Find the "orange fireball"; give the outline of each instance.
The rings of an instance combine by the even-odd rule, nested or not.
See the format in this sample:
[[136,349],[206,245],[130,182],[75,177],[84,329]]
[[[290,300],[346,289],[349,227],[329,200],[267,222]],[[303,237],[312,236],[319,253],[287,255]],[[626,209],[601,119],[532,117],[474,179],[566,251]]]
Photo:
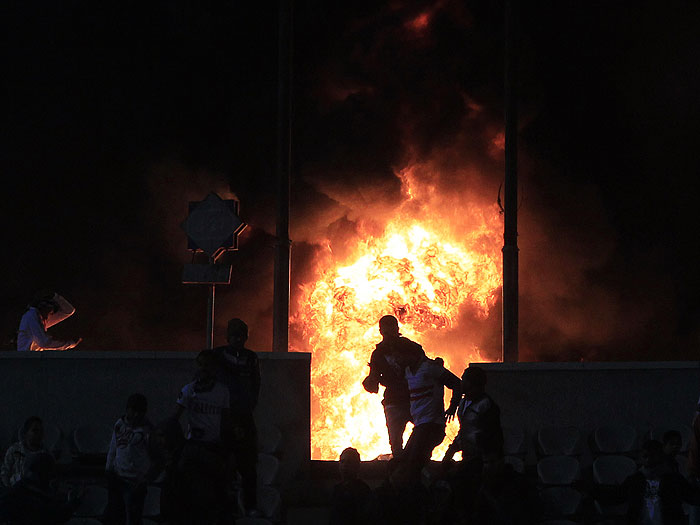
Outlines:
[[[479,316],[486,317],[501,286],[499,233],[502,227],[497,209],[492,204],[475,214],[473,209],[464,211],[476,217],[466,235],[450,237],[449,217],[455,214],[449,205],[428,216],[422,209],[420,219],[410,216],[407,208],[398,210],[396,217],[388,222],[381,236],[369,236],[358,241],[353,256],[343,261],[335,261],[329,256],[314,282],[303,287],[294,321],[300,324],[312,356],[311,384],[312,390],[312,459],[336,459],[345,447],[356,447],[364,459],[371,459],[390,452],[384,416],[379,396],[365,392],[360,383],[368,372],[368,359],[380,337],[377,321],[385,314],[395,315],[400,321],[402,334],[424,345],[427,355],[433,351],[424,341],[435,331],[454,329],[461,309],[468,306]],[[446,367],[458,375],[469,360],[479,360],[477,348],[469,349],[469,356],[462,347],[458,352],[440,349]],[[448,436],[433,457],[441,457],[456,431],[456,422],[448,425]],[[410,186],[405,189],[409,201],[413,200],[415,193]],[[411,182],[403,172],[404,185]]]

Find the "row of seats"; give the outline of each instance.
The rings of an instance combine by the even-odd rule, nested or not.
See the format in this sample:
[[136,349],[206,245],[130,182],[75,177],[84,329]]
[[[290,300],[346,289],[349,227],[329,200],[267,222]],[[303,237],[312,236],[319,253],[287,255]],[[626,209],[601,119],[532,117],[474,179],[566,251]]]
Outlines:
[[[641,439],[656,439],[660,440],[669,427],[657,427],[645,433],[640,435],[634,427],[627,425],[606,425],[595,428],[589,437],[589,450],[594,456],[609,454],[631,454],[637,450]],[[534,438],[534,451],[537,457],[564,455],[580,455],[583,450],[584,434],[581,429],[571,426],[547,426],[536,430]],[[525,458],[528,451],[528,442],[524,429],[504,426],[504,452],[506,456]],[[679,425],[672,428],[681,432],[682,440],[682,451],[686,453],[692,430],[686,425]]]

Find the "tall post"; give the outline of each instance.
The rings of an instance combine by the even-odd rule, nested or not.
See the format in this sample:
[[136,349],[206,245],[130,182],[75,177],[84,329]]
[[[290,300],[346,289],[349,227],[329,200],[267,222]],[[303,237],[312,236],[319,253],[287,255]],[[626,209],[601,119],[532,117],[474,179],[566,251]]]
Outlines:
[[[213,282],[209,287],[208,301],[207,306],[207,316],[206,347],[208,349],[213,349],[214,329],[215,303],[215,285]],[[209,264],[211,265],[215,264],[216,257],[210,256],[209,259]]]
[[290,264],[291,242],[289,238],[289,211],[291,163],[292,91],[292,0],[279,0],[278,25],[278,123],[277,146],[277,212],[274,272],[273,325],[273,352],[287,352],[290,293]]
[[211,284],[209,288],[209,292],[207,310],[207,334],[206,349],[213,349],[214,327],[215,291],[215,284]]
[[518,362],[518,301],[519,291],[518,276],[517,211],[517,125],[517,63],[516,59],[517,41],[517,0],[506,0],[505,5],[505,159],[504,220],[503,273],[503,337],[502,354],[503,362]]

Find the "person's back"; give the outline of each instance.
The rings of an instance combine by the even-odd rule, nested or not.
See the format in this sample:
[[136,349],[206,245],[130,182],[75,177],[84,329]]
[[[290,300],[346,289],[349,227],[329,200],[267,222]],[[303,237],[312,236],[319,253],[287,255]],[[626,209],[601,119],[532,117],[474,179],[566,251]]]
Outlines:
[[329,525],[363,525],[371,521],[371,489],[365,482],[358,477],[361,461],[359,453],[354,448],[347,448],[340,455],[339,465],[342,481],[334,486],[332,497],[332,508]]

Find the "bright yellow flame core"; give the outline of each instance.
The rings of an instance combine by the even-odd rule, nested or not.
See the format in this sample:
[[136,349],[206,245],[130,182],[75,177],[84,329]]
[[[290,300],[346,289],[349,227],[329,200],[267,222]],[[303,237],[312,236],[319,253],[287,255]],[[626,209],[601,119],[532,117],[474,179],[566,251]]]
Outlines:
[[[470,305],[482,317],[487,316],[501,282],[499,269],[500,251],[495,243],[488,242],[497,230],[497,213],[490,220],[458,240],[446,241],[447,229],[437,227],[431,230],[416,221],[406,223],[398,219],[388,224],[382,237],[365,240],[357,247],[355,263],[321,270],[317,282],[303,288],[297,318],[302,324],[313,356],[311,376],[312,396],[312,459],[337,459],[341,451],[348,446],[356,447],[364,460],[390,453],[381,397],[365,392],[360,383],[368,371],[367,363],[376,343],[381,339],[377,325],[381,315],[392,314],[399,318],[403,335],[419,342],[424,332],[454,327],[461,306]],[[441,457],[457,430],[455,422],[448,426],[446,439],[432,457]],[[454,366],[462,366],[478,349],[462,349],[460,353],[465,359]],[[449,368],[449,356],[441,354]],[[426,347],[426,353],[431,356],[431,349]],[[461,369],[452,371],[460,376]]]

